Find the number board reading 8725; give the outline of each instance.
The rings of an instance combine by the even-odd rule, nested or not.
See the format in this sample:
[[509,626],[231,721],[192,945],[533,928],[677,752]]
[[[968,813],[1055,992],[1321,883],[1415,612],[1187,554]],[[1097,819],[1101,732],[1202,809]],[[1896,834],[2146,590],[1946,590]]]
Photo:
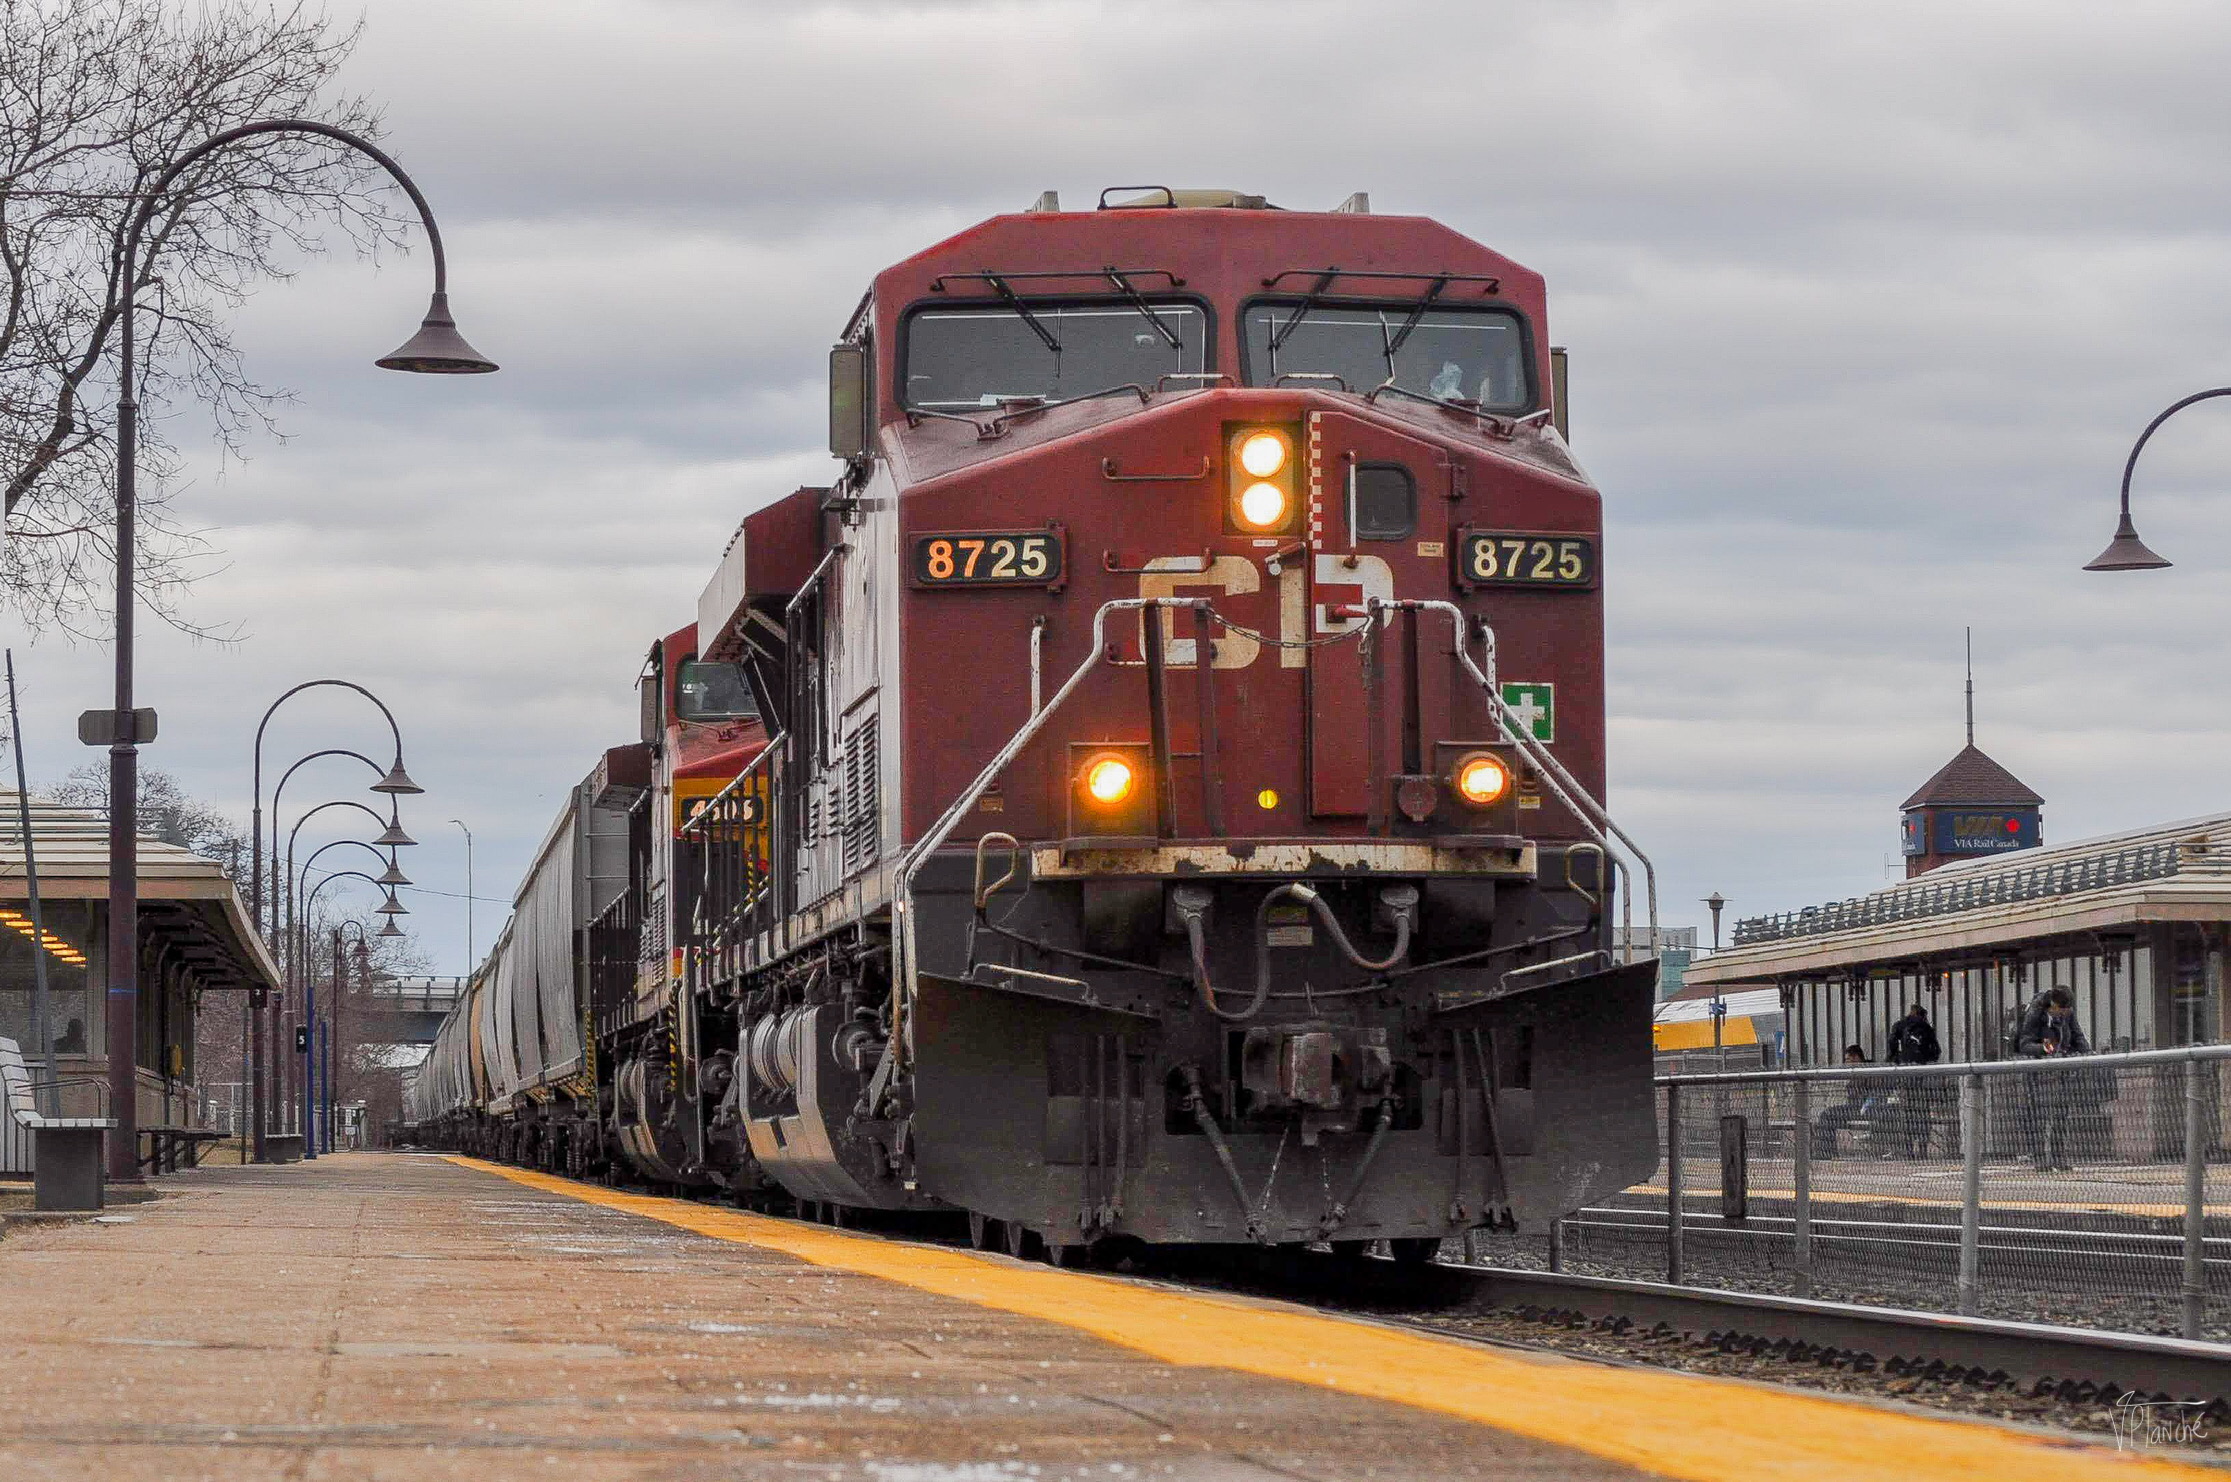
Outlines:
[[1593,538],[1582,535],[1535,532],[1465,530],[1457,547],[1458,577],[1466,585],[1499,585],[1577,589],[1593,588],[1597,581],[1596,547]]
[[1017,585],[1051,585],[1063,579],[1064,545],[1058,532],[1042,529],[1030,531],[937,532],[913,536],[911,574],[916,585],[936,587],[972,587]]

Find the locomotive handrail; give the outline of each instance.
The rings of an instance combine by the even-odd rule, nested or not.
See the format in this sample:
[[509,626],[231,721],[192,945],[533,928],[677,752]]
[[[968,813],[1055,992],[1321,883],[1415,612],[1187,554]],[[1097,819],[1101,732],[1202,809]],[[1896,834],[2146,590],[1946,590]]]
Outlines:
[[1487,659],[1486,673],[1472,660],[1469,650],[1466,613],[1447,600],[1410,600],[1391,602],[1374,598],[1367,605],[1374,614],[1385,608],[1440,611],[1450,617],[1454,630],[1454,649],[1457,657],[1489,699],[1492,714],[1528,757],[1540,766],[1560,798],[1608,851],[1611,837],[1642,867],[1646,878],[1649,955],[1656,957],[1658,936],[1657,885],[1654,866],[1646,854],[1534,736],[1502,700],[1495,672],[1495,645],[1492,627],[1482,618],[1478,627]]
[[[893,1056],[904,1046],[911,1055],[911,1006],[918,994],[919,960],[913,897],[913,882],[931,855],[941,847],[988,787],[1057,712],[1104,657],[1106,620],[1111,613],[1143,610],[1149,607],[1191,608],[1198,599],[1188,597],[1114,598],[1097,608],[1085,657],[1049,700],[1029,718],[898,863],[893,900],[898,954],[893,973],[895,998],[891,1040]],[[871,1087],[871,1098],[881,1088]]]
[[704,803],[682,826],[679,833],[686,836],[698,833],[716,807],[728,799],[765,764],[772,766],[772,759],[789,736],[786,729],[770,738],[760,753],[740,771],[734,779]]
[[[1018,729],[898,863],[895,874],[892,908],[897,923],[893,1018],[887,1068],[899,1054],[911,1055],[912,1005],[918,997],[920,966],[913,884],[928,860],[944,844],[989,787],[1072,696],[1095,667],[1105,661],[1106,622],[1110,614],[1145,610],[1150,607],[1193,608],[1199,599],[1190,597],[1112,598],[1095,611],[1087,654],[1048,701]],[[1480,632],[1488,657],[1489,672],[1484,674],[1469,653],[1465,613],[1446,600],[1388,603],[1376,599],[1369,605],[1375,622],[1380,609],[1398,607],[1445,612],[1455,626],[1455,650],[1467,670],[1487,694],[1494,714],[1549,779],[1553,790],[1608,852],[1612,839],[1644,868],[1647,882],[1650,951],[1655,956],[1657,933],[1657,892],[1654,866],[1631,838],[1540,744],[1503,703],[1492,679],[1494,648],[1492,629],[1482,622]],[[879,1070],[870,1092],[871,1104],[887,1083],[888,1070]]]

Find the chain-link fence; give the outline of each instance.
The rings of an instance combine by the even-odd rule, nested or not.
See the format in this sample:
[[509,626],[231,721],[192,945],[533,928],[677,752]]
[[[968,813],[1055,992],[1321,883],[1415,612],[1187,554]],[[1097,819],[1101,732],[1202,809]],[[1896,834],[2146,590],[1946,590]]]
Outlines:
[[1677,1075],[1658,1080],[1661,1168],[1653,1180],[1561,1222],[1550,1238],[1474,1236],[1472,1257],[1486,1262],[1894,1306],[2231,1341],[2231,1044],[2186,1049],[1915,1067]]

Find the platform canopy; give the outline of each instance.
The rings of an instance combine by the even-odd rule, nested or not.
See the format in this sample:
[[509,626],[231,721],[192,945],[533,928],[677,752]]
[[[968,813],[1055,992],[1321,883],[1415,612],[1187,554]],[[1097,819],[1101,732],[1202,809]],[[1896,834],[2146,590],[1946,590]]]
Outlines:
[[[138,842],[138,887],[142,944],[192,972],[200,989],[278,989],[282,971],[253,926],[243,897],[221,863],[143,833]],[[33,846],[42,902],[102,903],[108,896],[108,824],[98,812],[33,798],[29,807]],[[17,793],[0,790],[0,913],[0,923],[29,938],[28,921],[18,924],[29,894]]]

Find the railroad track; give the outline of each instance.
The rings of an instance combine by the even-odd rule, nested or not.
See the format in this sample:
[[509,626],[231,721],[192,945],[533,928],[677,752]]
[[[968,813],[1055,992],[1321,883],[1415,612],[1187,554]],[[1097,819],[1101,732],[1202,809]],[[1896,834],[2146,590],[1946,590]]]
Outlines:
[[[1139,1263],[1144,1274],[1239,1289],[1456,1337],[1477,1337],[1460,1326],[1467,1315],[1494,1313],[1600,1331],[1615,1338],[1688,1337],[1726,1354],[1895,1379],[1911,1377],[2075,1405],[2111,1405],[2118,1397],[2202,1403],[2213,1421],[2231,1423],[2231,1346],[2180,1339],[1598,1277],[1457,1264],[1405,1266],[1382,1260],[1343,1261],[1316,1253],[1264,1252],[1241,1264],[1195,1252],[1152,1252]],[[1554,1344],[1494,1339],[1567,1353]]]
[[1576,1275],[1454,1265],[1434,1269],[1456,1273],[1478,1305],[1527,1315],[1572,1316],[1617,1333],[1661,1331],[1701,1334],[1726,1352],[1991,1387],[2013,1386],[2034,1397],[2086,1404],[2130,1394],[2146,1399],[2205,1402],[2216,1419],[2231,1418],[2231,1346],[2173,1338]]
[[[2183,1267],[2183,1236],[2114,1228],[2082,1229],[2035,1225],[1990,1225],[1982,1228],[1978,1249],[1985,1269],[2034,1269],[2035,1263],[2083,1260],[2135,1276],[2176,1275]],[[1814,1247],[1891,1250],[1906,1258],[1933,1258],[1949,1269],[1957,1264],[1961,1226],[1947,1221],[1815,1217],[1809,1223]],[[1793,1243],[1795,1221],[1787,1215],[1753,1214],[1738,1224],[1709,1211],[1684,1211],[1683,1228],[1686,1239],[1786,1248]],[[1661,1209],[1585,1208],[1562,1222],[1567,1232],[1664,1246],[1670,1227]],[[2231,1237],[2211,1236],[2202,1241],[2204,1271],[2231,1274]]]

